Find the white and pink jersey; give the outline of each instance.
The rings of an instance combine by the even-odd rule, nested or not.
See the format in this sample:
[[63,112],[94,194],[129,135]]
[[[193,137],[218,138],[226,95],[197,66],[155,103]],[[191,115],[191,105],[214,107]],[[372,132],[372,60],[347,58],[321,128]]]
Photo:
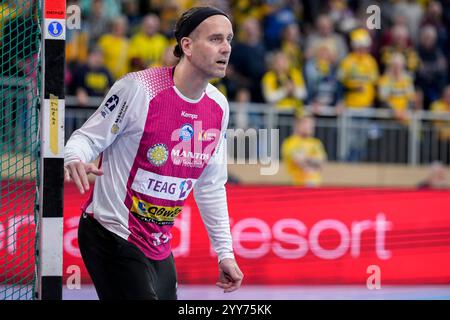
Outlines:
[[80,129],[76,130],[68,141],[65,151],[65,163],[76,161],[91,162],[101,155],[101,167],[104,174],[98,177],[89,199],[82,209],[96,218],[105,228],[139,247],[147,257],[157,260],[165,259],[170,253],[171,230],[176,216],[180,214],[183,203],[192,190],[213,246],[220,260],[233,256],[225,189],[227,177],[225,131],[228,124],[228,104],[225,97],[212,85],[208,85],[201,97],[195,101],[183,96],[173,83],[173,67],[150,68],[150,69],[129,74],[115,83],[99,108]]

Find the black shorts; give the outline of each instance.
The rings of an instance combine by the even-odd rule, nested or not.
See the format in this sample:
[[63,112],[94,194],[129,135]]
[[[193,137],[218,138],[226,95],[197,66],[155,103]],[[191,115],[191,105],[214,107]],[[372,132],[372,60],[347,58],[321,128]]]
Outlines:
[[78,234],[79,247],[83,260],[95,287],[100,300],[120,300],[124,299],[143,300],[177,300],[176,292],[177,284],[176,270],[173,255],[163,260],[152,260],[146,257],[138,247],[104,228],[96,219],[84,213],[80,219]]

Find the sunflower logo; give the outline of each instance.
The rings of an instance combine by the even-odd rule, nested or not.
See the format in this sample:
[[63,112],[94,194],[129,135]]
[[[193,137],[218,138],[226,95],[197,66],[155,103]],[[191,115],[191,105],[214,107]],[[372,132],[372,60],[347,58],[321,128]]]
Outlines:
[[164,165],[166,162],[168,158],[168,149],[166,145],[161,143],[153,145],[148,151],[147,154],[147,158],[149,162],[158,167]]

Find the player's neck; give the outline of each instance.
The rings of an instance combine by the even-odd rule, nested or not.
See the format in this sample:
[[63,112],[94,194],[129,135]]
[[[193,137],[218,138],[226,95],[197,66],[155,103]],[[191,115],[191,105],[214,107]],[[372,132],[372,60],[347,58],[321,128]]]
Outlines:
[[185,96],[190,99],[195,100],[199,99],[202,95],[208,84],[208,80],[192,67],[189,62],[182,59],[178,64],[175,69],[174,76],[174,83],[177,89]]

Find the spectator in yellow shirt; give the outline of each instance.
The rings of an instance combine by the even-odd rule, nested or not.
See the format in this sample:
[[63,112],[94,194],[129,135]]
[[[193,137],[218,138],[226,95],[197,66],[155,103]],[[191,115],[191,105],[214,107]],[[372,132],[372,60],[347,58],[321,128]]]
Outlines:
[[[379,154],[382,159],[392,162],[401,163],[406,163],[408,156],[409,136],[408,132],[409,128],[410,118],[409,110],[413,107],[415,100],[415,93],[413,81],[405,67],[405,59],[403,55],[399,53],[395,53],[391,58],[387,69],[385,73],[380,79],[378,89],[379,99],[382,105],[393,111],[393,117],[396,121],[383,131],[381,147]],[[396,141],[396,147],[392,148],[393,141]]]
[[[364,111],[370,110],[373,106],[375,99],[376,91],[375,87],[379,77],[378,65],[375,59],[371,56],[369,52],[372,42],[368,31],[364,29],[356,29],[350,33],[351,43],[353,50],[349,55],[342,60],[338,70],[338,77],[342,85],[344,98],[344,104],[346,108],[355,110]],[[347,161],[358,161],[365,160],[367,152],[369,122],[369,120],[363,118],[351,117],[349,123],[349,131],[347,135],[349,138],[345,157]]]
[[343,59],[340,65],[338,73],[339,77],[344,89],[344,102],[347,108],[359,109],[372,107],[375,99],[375,86],[379,76],[378,66],[376,60],[368,53],[371,45],[371,39],[366,29],[357,29],[351,32],[350,37],[353,51]]
[[291,177],[294,184],[307,187],[316,187],[322,184],[322,169],[327,157],[325,150],[322,143],[319,139],[313,137],[315,126],[315,121],[313,117],[306,116],[295,120],[294,130],[294,134],[284,140],[282,147],[282,157],[287,170]]
[[98,44],[101,49],[102,48],[104,64],[115,80],[116,80],[128,72],[128,38],[126,37],[128,25],[127,20],[125,16],[119,16],[112,21],[111,26],[111,32],[100,37]]
[[290,67],[288,58],[284,52],[279,51],[274,53],[271,59],[270,67],[269,71],[265,73],[262,80],[263,94],[265,99],[268,103],[275,104],[278,109],[291,109],[295,110],[297,116],[302,115],[303,109],[303,101],[306,97],[306,86],[300,69]]
[[108,70],[104,65],[102,52],[100,48],[96,47],[89,53],[87,63],[84,65],[80,65],[75,76],[75,80],[76,94],[78,105],[83,107],[89,105],[89,97],[104,97],[113,84],[113,80]]
[[[450,85],[447,85],[444,90],[441,99],[440,99],[431,104],[431,112],[440,115],[450,116]],[[446,120],[438,120],[433,123],[438,132],[440,140],[446,140],[450,141],[450,120],[444,121]]]
[[165,50],[169,44],[169,42],[167,38],[159,32],[160,28],[160,20],[158,16],[154,14],[150,14],[145,16],[142,23],[142,30],[136,34],[131,38],[129,48],[129,57],[132,71],[142,70],[156,63],[160,63]]
[[385,73],[380,79],[378,86],[379,99],[383,104],[394,112],[394,118],[407,125],[409,117],[408,110],[413,106],[415,99],[415,93],[413,81],[411,77],[405,69],[405,59],[402,54],[396,53],[391,58],[388,68]]

